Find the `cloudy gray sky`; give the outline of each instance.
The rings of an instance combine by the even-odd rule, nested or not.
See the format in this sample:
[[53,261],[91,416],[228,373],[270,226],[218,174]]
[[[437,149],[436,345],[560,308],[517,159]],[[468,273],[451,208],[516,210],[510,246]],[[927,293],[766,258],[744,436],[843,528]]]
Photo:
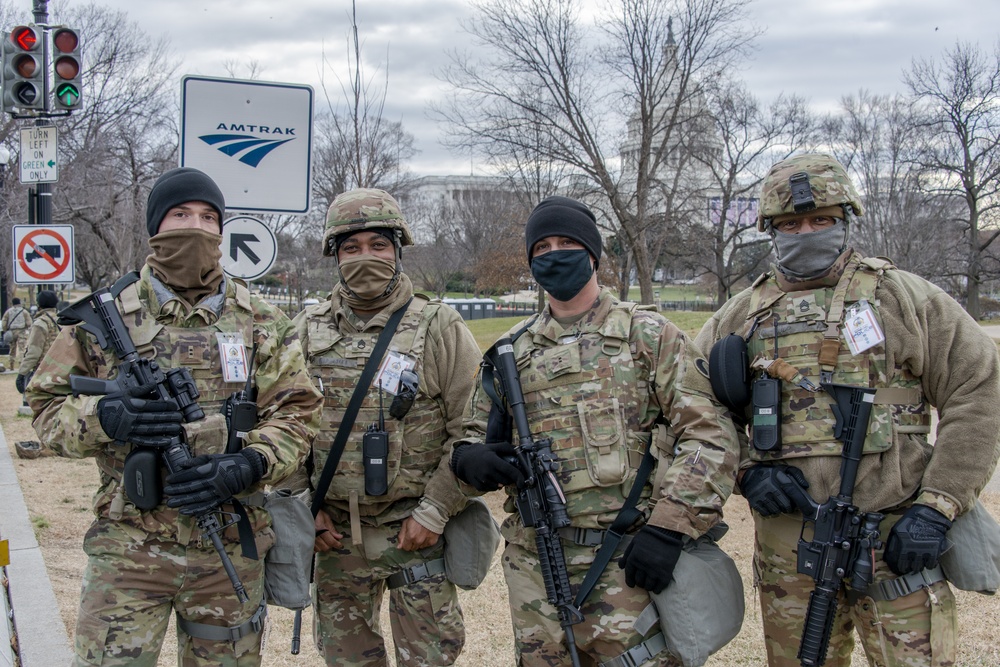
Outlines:
[[[764,30],[753,58],[745,63],[743,78],[757,95],[767,101],[781,92],[802,94],[817,111],[833,110],[842,96],[866,88],[874,92],[902,91],[901,75],[914,58],[938,58],[958,40],[967,40],[991,51],[998,38],[1000,0],[756,0],[750,6],[750,22]],[[102,4],[124,11],[149,35],[169,37],[174,53],[184,61],[180,73],[226,77],[223,62],[257,60],[263,67],[261,79],[314,85],[319,103],[323,106],[321,82],[323,53],[336,70],[325,69],[327,87],[333,95],[340,95],[336,73],[344,77],[350,5],[349,0],[99,0]],[[451,155],[439,144],[440,128],[426,117],[426,102],[442,92],[442,84],[433,76],[446,62],[445,49],[469,46],[459,22],[473,10],[470,3],[459,0],[358,0],[359,25],[369,74],[389,75],[386,117],[401,121],[415,137],[419,153],[410,165],[416,174],[453,174],[479,170],[465,158]],[[588,4],[599,5],[604,0],[587,0]]]

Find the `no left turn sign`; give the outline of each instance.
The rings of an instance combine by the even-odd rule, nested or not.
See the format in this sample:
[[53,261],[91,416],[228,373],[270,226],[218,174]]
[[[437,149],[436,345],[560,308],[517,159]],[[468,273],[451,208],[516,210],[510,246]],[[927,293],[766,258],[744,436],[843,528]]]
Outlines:
[[27,225],[17,225],[12,228],[13,240],[12,246],[14,253],[13,261],[15,284],[71,283],[75,282],[75,273],[72,225],[53,225],[49,226]]

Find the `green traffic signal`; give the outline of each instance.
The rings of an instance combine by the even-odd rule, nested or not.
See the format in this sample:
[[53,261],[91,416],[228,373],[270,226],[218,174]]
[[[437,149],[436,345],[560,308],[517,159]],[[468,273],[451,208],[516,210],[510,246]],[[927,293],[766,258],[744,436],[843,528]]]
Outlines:
[[78,87],[72,83],[66,82],[58,85],[55,92],[56,98],[62,106],[68,108],[77,106],[80,99],[80,92]]
[[81,41],[77,30],[64,26],[53,29],[52,38],[54,60],[52,65],[55,108],[70,111],[80,108],[82,97],[82,58],[80,50]]

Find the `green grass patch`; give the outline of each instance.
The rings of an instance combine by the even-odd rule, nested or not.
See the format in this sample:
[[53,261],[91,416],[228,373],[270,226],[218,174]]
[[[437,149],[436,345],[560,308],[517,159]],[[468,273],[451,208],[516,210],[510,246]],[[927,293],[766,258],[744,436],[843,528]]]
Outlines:
[[[482,352],[488,349],[502,334],[526,318],[514,316],[516,317],[502,317],[472,320],[466,322]],[[693,338],[712,314],[711,312],[693,311],[666,311],[661,313],[678,327]]]
[[501,317],[472,320],[466,322],[476,341],[479,346],[481,351],[485,352],[498,338],[512,327],[526,318],[519,316]]
[[36,530],[42,530],[51,527],[50,523],[45,517],[41,516],[36,516],[31,519],[31,521]]
[[713,312],[705,311],[662,311],[660,312],[679,328],[693,338],[700,330],[705,323],[713,314]]
[[[687,300],[692,301],[700,298],[702,301],[711,298],[704,293],[704,290],[694,285],[670,285],[661,287],[653,285],[654,299],[657,292],[659,293],[659,300],[664,301],[676,301]],[[640,289],[637,285],[629,288],[629,300],[637,303],[640,299]]]

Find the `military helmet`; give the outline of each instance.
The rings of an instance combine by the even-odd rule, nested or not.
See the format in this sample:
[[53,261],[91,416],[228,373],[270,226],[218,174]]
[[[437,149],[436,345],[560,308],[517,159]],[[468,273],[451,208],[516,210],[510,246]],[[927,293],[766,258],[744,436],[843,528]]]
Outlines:
[[772,166],[763,182],[760,197],[757,229],[762,232],[767,230],[771,220],[778,216],[800,214],[804,215],[813,210],[834,206],[850,206],[856,216],[864,215],[861,200],[844,167],[832,156],[814,153],[797,155],[781,161]]
[[323,254],[327,256],[335,255],[336,247],[334,240],[337,236],[374,228],[386,228],[395,230],[400,246],[408,246],[414,243],[411,232],[401,212],[399,205],[391,195],[381,189],[359,188],[338,195],[331,204],[327,212],[323,242]]

